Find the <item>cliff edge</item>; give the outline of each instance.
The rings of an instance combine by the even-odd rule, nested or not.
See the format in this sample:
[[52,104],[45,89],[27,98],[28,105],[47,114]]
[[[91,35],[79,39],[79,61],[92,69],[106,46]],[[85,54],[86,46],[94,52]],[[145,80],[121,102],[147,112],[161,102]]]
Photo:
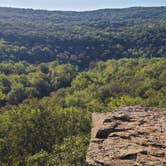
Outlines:
[[124,107],[119,109],[112,113],[92,113],[93,126],[91,134],[91,140],[88,151],[86,160],[89,166],[166,166],[166,110],[163,109],[142,107],[138,106],[131,107]]

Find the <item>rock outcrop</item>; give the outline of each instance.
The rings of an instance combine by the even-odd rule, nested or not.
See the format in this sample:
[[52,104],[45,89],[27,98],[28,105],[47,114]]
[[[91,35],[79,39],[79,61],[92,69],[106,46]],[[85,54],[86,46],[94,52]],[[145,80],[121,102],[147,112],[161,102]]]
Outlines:
[[138,106],[132,107],[124,107],[119,109],[112,113],[106,113],[102,114],[98,113],[93,113],[92,117],[93,121],[93,126],[91,134],[91,140],[88,151],[87,156],[87,162],[89,166],[166,166],[166,110],[162,109],[152,108],[146,108]]

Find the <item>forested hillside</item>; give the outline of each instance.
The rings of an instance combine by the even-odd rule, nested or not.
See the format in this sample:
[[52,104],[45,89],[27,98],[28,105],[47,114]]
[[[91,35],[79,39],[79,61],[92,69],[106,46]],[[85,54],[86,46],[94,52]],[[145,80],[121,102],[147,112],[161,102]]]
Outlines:
[[[121,59],[120,61],[112,60],[105,62],[99,62],[87,71],[76,74],[75,70],[71,71],[72,66],[68,65],[63,65],[57,66],[52,64],[47,64],[48,68],[40,65],[35,67],[28,65],[20,71],[20,69],[23,64],[19,63],[13,64],[13,68],[10,68],[10,75],[7,67],[0,68],[2,75],[6,72],[5,78],[1,77],[1,94],[7,103],[17,102],[18,106],[8,106],[1,108],[0,121],[0,162],[5,166],[35,166],[65,166],[69,166],[73,165],[77,166],[81,166],[85,165],[85,156],[89,140],[89,136],[91,125],[91,112],[109,112],[123,105],[134,105],[153,106],[166,108],[166,59],[154,59],[150,60],[146,59]],[[33,95],[21,103],[24,98],[18,98],[24,96],[27,91],[32,89],[35,94],[48,95],[50,87],[54,89],[50,96],[41,98],[32,98]],[[51,71],[56,72],[53,78],[48,76]],[[2,94],[6,89],[11,89],[6,93]],[[12,86],[4,86],[4,82]],[[62,78],[68,82],[65,85]],[[49,82],[54,82],[54,84],[49,84]],[[25,77],[24,73],[28,73]],[[10,98],[7,96],[14,96]]]
[[70,65],[71,64],[62,65],[58,65],[57,62],[53,62],[48,64],[32,65],[28,65],[27,63],[23,63],[17,62],[19,63],[0,63],[0,106],[3,106],[9,104],[18,104],[27,98],[34,97],[40,98],[46,96],[48,96],[51,92],[64,87],[69,86],[71,81],[74,77],[76,75],[77,71],[74,66]]
[[166,41],[166,7],[156,7],[151,8],[140,8],[118,9],[106,9],[94,11],[80,12],[47,11],[41,10],[20,9],[6,8],[0,8],[0,61],[8,61],[12,60],[16,62],[22,60],[30,63],[49,62],[55,60],[59,61],[61,63],[70,63],[79,66],[80,69],[85,69],[92,63],[98,60],[105,60],[113,58],[118,59],[124,57],[134,58],[141,57],[166,57],[166,49],[165,45]]
[[0,125],[0,166],[86,166],[85,157],[88,145],[91,126],[91,112],[110,112],[121,106],[128,105],[139,105],[166,108],[166,7],[154,7],[142,8],[114,9],[106,9],[93,11],[79,12],[50,11],[26,9],[4,8],[0,8]]

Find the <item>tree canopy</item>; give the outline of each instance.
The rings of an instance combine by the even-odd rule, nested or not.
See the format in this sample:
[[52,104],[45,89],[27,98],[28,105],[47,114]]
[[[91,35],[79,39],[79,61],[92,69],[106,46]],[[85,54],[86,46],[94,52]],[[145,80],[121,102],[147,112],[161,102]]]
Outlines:
[[82,70],[86,68],[91,64],[99,60],[118,59],[123,57],[132,58],[144,57],[148,58],[155,57],[166,57],[165,37],[166,35],[166,7],[153,7],[149,8],[140,8],[118,9],[109,9],[84,12],[74,12],[52,11],[35,10],[25,9],[0,8],[0,24],[1,28],[0,33],[0,61],[25,61],[33,64],[41,62],[48,62],[56,60],[60,63],[69,63],[77,66]]
[[[154,59],[132,59],[110,60],[106,62],[100,61],[94,65],[87,71],[76,73],[72,65],[58,65],[55,63],[43,64],[34,66],[25,64],[25,69],[20,72],[20,67],[22,63],[13,64],[10,73],[8,67],[6,71],[4,66],[9,64],[3,64],[3,69],[1,72],[0,88],[1,92],[1,104],[7,105],[0,109],[2,112],[0,115],[0,162],[5,166],[9,165],[14,166],[49,166],[60,165],[65,166],[78,165],[82,166],[85,165],[85,157],[87,148],[89,141],[89,136],[91,125],[91,112],[110,112],[121,106],[128,105],[133,105],[152,106],[166,108],[166,60],[159,58]],[[11,74],[3,75],[7,72]],[[18,105],[8,105],[9,103]],[[39,95],[37,99],[35,95]]]
[[151,7],[147,8],[139,7],[138,8],[118,9],[107,9],[92,11],[80,12],[47,11],[41,10],[6,8],[0,8],[0,125],[0,166],[86,166],[85,157],[90,137],[91,121],[91,112],[110,112],[122,106],[129,105],[137,105],[166,108],[166,7]]

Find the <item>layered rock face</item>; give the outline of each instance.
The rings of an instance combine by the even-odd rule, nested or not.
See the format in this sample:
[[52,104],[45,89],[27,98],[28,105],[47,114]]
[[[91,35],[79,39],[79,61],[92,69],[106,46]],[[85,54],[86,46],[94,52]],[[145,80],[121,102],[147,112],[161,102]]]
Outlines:
[[100,113],[93,113],[92,118],[94,127],[92,128],[91,139],[87,155],[87,162],[89,166],[166,166],[166,110],[159,109],[155,108],[145,108],[138,106],[132,107],[126,107],[119,109],[112,113],[98,114]]

